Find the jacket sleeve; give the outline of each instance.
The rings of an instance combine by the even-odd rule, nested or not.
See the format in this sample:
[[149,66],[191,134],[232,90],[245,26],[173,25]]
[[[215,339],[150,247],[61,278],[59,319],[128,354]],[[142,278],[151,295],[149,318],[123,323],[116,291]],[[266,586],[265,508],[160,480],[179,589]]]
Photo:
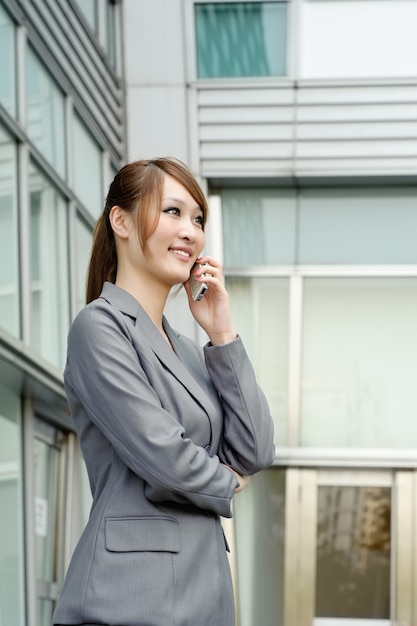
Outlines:
[[221,346],[206,345],[204,349],[206,364],[212,380],[222,400],[224,415],[223,437],[218,454],[222,462],[231,467],[243,475],[251,475],[271,465],[274,459],[275,451],[273,440],[274,434],[273,422],[265,395],[257,384],[253,368],[239,336],[234,342]]
[[225,517],[231,517],[231,500],[238,482],[232,472],[220,465],[218,457],[210,457],[204,448],[198,446],[185,436],[183,428],[176,418],[164,409],[149,382],[130,339],[129,330],[122,315],[104,304],[84,308],[74,322],[69,334],[67,366],[65,373],[65,381],[68,395],[77,398],[76,403],[101,432],[124,463],[148,484],[150,500],[168,500],[184,503],[191,503],[200,508],[213,511]]

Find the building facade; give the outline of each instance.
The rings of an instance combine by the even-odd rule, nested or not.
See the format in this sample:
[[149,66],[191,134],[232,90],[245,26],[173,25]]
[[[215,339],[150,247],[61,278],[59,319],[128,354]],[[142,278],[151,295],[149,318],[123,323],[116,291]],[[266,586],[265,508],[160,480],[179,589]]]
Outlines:
[[[237,327],[251,355],[260,382],[268,396],[275,423],[277,452],[275,466],[252,479],[251,487],[234,499],[233,552],[240,626],[355,626],[417,623],[416,541],[417,537],[417,397],[414,380],[417,369],[417,242],[417,40],[414,34],[417,12],[416,0],[320,0],[240,1],[162,0],[151,2],[124,1],[129,159],[171,153],[187,161],[207,188],[211,206],[207,250],[222,258]],[[171,306],[170,319],[185,332],[195,332],[179,298]]]
[[[269,400],[275,424],[276,460],[274,466],[252,479],[249,487],[235,498],[235,516],[225,529],[231,543],[239,626],[411,626],[417,623],[417,399],[414,380],[417,369],[417,114],[417,0],[303,0],[204,2],[197,0],[0,0],[0,256],[0,503],[3,533],[0,542],[0,626],[47,626],[73,547],[88,512],[89,496],[77,442],[67,411],[62,381],[66,332],[83,301],[85,272],[93,229],[109,181],[123,161],[169,154],[187,161],[201,181],[211,201],[206,250],[222,260],[236,323]],[[204,342],[180,293],[167,306],[168,319],[176,329]]]
[[0,0],[0,446],[0,501],[1,519],[0,558],[0,626],[48,626],[70,553],[88,512],[88,492],[77,443],[67,409],[62,379],[68,327],[84,298],[85,271],[91,243],[92,228],[102,209],[105,190],[125,156],[125,115],[120,46],[120,4],[111,0],[90,1]]

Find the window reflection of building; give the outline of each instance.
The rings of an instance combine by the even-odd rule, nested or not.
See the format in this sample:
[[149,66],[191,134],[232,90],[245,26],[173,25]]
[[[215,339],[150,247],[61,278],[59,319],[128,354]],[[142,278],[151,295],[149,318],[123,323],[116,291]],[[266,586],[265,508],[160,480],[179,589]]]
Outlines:
[[316,608],[318,616],[327,617],[388,618],[390,609],[390,532],[391,498],[390,489],[382,487],[325,486],[319,488],[317,528],[317,579]]

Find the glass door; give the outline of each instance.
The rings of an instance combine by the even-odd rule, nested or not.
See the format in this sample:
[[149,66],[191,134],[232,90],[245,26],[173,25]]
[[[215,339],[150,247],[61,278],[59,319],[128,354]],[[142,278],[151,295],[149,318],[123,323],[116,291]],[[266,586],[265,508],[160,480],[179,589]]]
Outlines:
[[287,499],[285,578],[285,626],[385,626],[392,625],[411,626],[416,623],[416,610],[412,600],[416,590],[416,578],[415,571],[417,560],[413,547],[416,534],[416,475],[414,471],[304,470],[290,469],[287,474],[288,494],[293,493],[292,507]]
[[391,544],[392,488],[388,477],[382,477],[374,486],[368,478],[362,485],[357,476],[347,484],[340,484],[328,476],[327,483],[321,474],[317,490],[315,613],[314,626],[337,626],[349,623],[357,625],[371,621],[373,626],[387,626],[390,622],[391,592]]
[[37,580],[37,613],[36,626],[50,626],[52,615],[58,593],[58,571],[63,542],[62,531],[64,515],[64,485],[66,466],[66,435],[58,429],[40,420],[36,420],[35,433],[33,444],[34,472],[36,576]]

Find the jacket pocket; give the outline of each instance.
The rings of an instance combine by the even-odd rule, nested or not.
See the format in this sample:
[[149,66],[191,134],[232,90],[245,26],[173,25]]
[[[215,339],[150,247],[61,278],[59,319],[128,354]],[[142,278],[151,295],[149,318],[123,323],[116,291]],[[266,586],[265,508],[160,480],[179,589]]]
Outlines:
[[168,517],[138,517],[136,518],[106,518],[105,523],[105,541],[106,549],[111,552],[139,552],[143,551],[154,552],[168,552],[177,553],[181,550],[179,524],[176,519]]

